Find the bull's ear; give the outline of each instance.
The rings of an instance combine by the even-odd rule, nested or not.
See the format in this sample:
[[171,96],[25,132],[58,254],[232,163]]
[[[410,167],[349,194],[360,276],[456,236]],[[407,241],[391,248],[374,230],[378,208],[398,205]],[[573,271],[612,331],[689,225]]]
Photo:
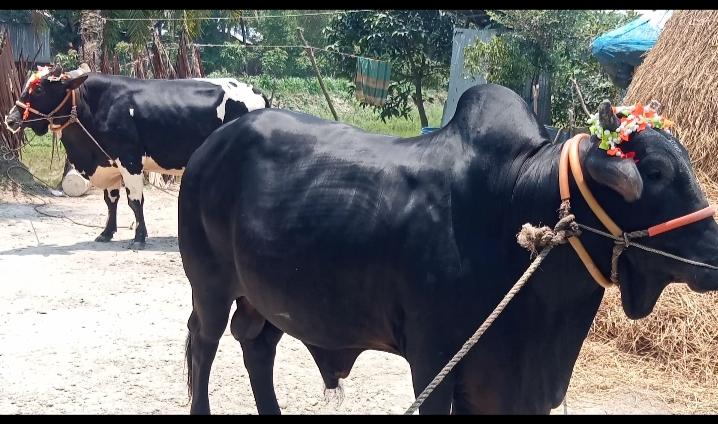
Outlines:
[[50,75],[56,78],[59,78],[63,73],[63,69],[60,63],[56,64],[52,70],[51,69]]
[[581,146],[580,154],[584,168],[590,177],[598,183],[607,186],[622,196],[626,202],[633,202],[637,200],[641,197],[643,186],[642,178],[634,160],[626,158],[621,158],[613,156],[608,156],[605,151],[599,149],[597,144],[583,142]]
[[67,90],[73,90],[77,88],[84,83],[87,78],[90,75],[86,74],[83,74],[76,77],[64,80],[62,80],[62,84],[66,87]]
[[619,120],[613,111],[612,106],[609,100],[604,100],[599,106],[598,110],[599,122],[600,126],[605,130],[614,131],[621,125]]

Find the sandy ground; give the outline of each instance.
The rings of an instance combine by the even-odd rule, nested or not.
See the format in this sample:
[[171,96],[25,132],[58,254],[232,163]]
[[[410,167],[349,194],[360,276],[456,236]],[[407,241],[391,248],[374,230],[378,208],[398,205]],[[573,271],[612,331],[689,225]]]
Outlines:
[[[110,244],[92,242],[101,230],[39,215],[31,205],[39,201],[0,192],[0,393],[0,414],[186,414],[189,410],[185,381],[184,352],[187,319],[191,311],[191,290],[181,265],[176,236],[177,218],[176,197],[147,186],[145,212],[149,236],[144,252],[125,249],[135,232],[121,227]],[[275,370],[275,386],[281,409],[288,414],[400,414],[414,401],[408,364],[401,357],[379,352],[364,352],[358,359],[349,378],[344,381],[344,401],[325,400],[321,378],[305,346],[286,334],[279,345]],[[240,347],[227,330],[221,341],[210,381],[210,401],[213,414],[256,414],[255,407]],[[586,397],[568,391],[568,414],[664,413],[670,410],[654,400],[627,395],[618,403],[615,398]],[[98,189],[81,198],[45,198],[51,203],[40,210],[92,225],[104,226],[107,211]],[[123,193],[118,210],[118,225],[128,227],[134,220]],[[552,413],[563,414],[563,406]]]

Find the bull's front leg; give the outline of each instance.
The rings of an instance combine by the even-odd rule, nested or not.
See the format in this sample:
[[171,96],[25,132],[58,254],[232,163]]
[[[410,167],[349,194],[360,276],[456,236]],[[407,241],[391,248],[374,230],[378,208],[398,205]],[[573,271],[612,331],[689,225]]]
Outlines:
[[98,242],[109,242],[113,237],[117,229],[117,206],[120,195],[118,187],[114,189],[104,189],[104,199],[108,209],[108,216],[105,228],[99,236],[94,240]]
[[137,160],[131,160],[118,163],[126,189],[128,200],[128,204],[134,213],[137,224],[135,231],[135,238],[128,246],[128,248],[144,250],[147,233],[144,219],[143,208],[144,200],[143,193],[144,177],[142,171],[142,164],[141,159]]

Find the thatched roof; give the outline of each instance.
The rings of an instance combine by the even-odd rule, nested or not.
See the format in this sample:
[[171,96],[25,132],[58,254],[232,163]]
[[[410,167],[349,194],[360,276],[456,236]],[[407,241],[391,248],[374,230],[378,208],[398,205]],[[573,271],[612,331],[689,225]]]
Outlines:
[[718,32],[715,27],[718,20],[718,11],[712,10],[676,11],[666,24],[654,47],[636,71],[624,102],[628,104],[640,101],[646,103],[653,99],[658,100],[663,106],[661,114],[677,123],[677,132],[681,141],[688,149],[695,166],[699,173],[707,174],[713,181],[718,181],[718,51]]

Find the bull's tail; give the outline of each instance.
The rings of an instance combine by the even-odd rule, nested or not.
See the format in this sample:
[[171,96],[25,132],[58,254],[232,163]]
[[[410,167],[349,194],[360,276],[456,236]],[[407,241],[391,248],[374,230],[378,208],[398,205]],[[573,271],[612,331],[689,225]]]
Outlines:
[[193,374],[192,367],[192,360],[191,337],[191,332],[188,331],[185,347],[185,356],[187,368],[187,379],[188,399],[191,403],[193,393],[192,390],[192,382],[193,384],[192,378]]

